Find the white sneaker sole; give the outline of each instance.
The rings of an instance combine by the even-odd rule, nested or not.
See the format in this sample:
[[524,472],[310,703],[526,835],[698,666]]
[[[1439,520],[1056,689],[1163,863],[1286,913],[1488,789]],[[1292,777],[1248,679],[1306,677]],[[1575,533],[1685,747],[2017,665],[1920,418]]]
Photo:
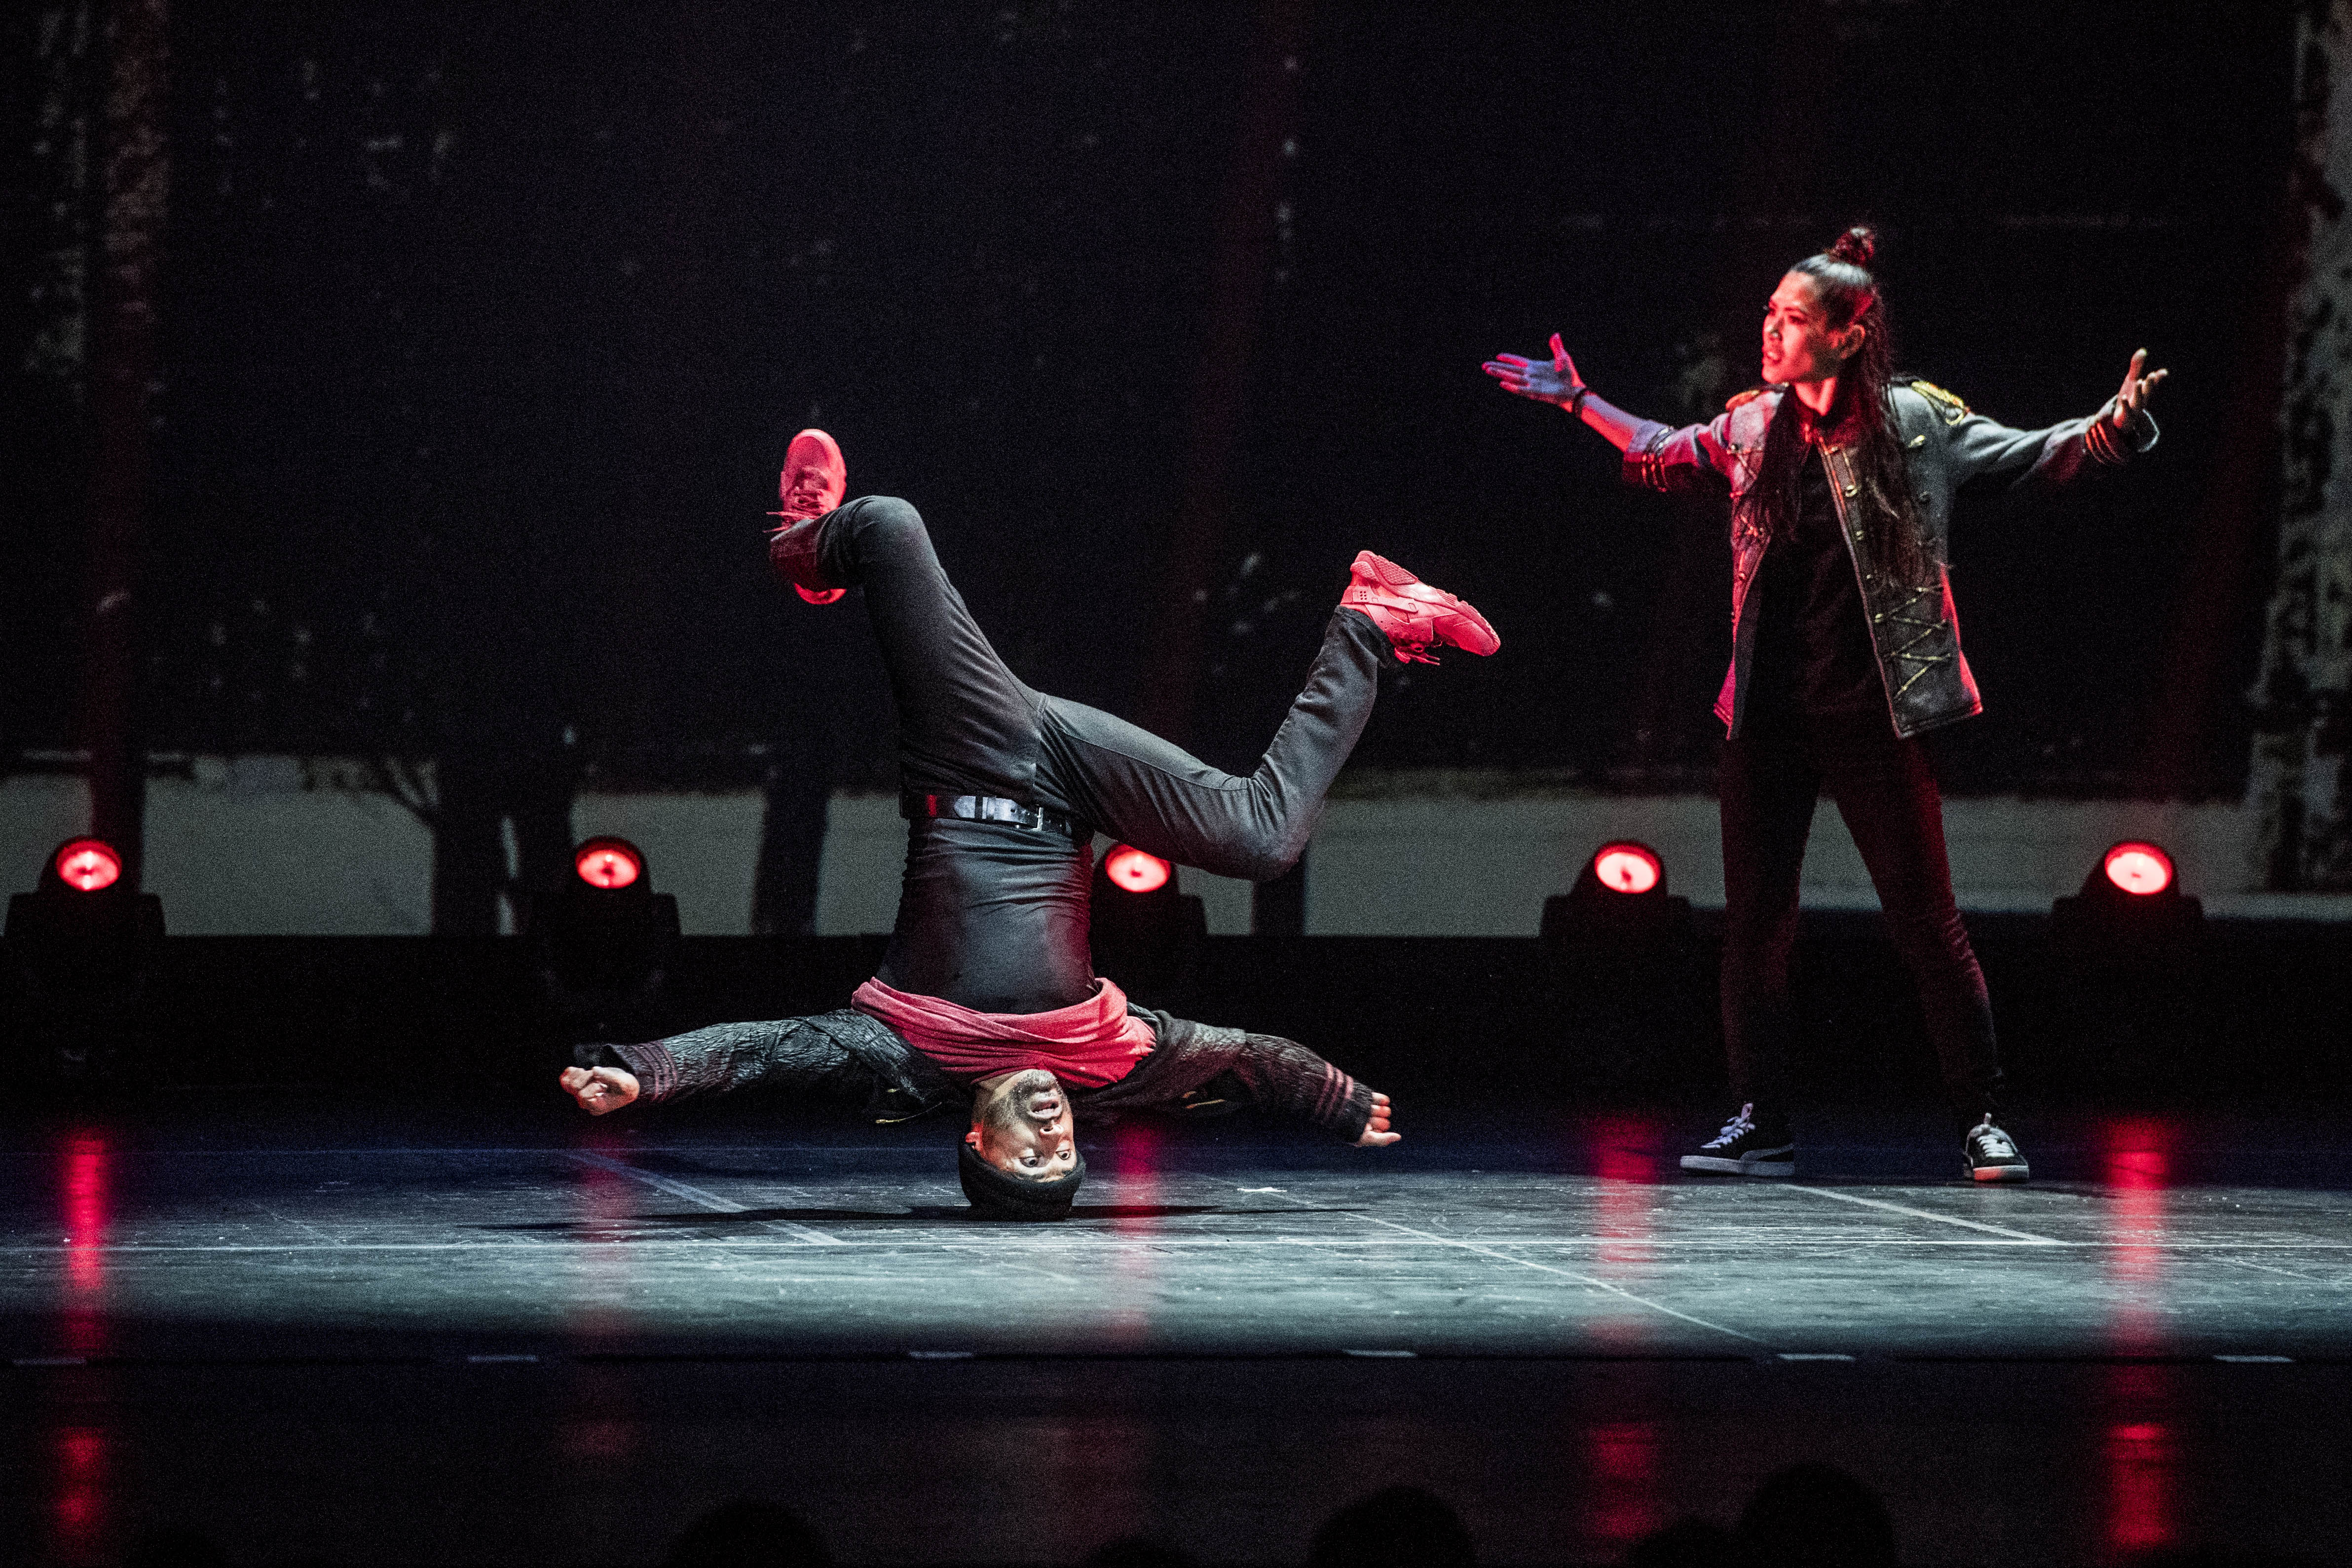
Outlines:
[[1686,1155],[1680,1158],[1680,1169],[1693,1173],[1785,1178],[1795,1175],[1796,1166],[1793,1158],[1755,1157],[1738,1159],[1699,1155]]
[[2022,1163],[2015,1165],[1999,1166],[1968,1167],[1967,1173],[1973,1181],[1980,1183],[2017,1183],[2030,1180],[2030,1167]]

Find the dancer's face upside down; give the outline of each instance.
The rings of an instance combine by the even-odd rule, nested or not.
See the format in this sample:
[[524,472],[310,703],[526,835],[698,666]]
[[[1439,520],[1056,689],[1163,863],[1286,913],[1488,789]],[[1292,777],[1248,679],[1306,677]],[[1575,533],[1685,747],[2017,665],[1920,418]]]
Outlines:
[[990,1165],[1010,1176],[1030,1180],[1045,1180],[1067,1175],[1076,1168],[1073,1117],[1068,1101],[1053,1073],[1032,1068],[983,1079],[976,1086],[972,1124],[965,1138]]

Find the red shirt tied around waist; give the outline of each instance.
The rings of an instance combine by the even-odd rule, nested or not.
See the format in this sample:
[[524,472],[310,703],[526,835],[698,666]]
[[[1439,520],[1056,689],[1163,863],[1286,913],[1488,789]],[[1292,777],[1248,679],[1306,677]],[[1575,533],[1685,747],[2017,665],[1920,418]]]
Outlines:
[[1043,1068],[1073,1089],[1096,1089],[1121,1080],[1155,1047],[1156,1037],[1149,1023],[1129,1013],[1126,994],[1113,982],[1097,976],[1091,997],[1069,1006],[1043,1013],[995,1014],[977,1012],[938,997],[906,993],[870,978],[851,997],[852,1007],[887,1025],[950,1076],[968,1082],[1020,1069]]

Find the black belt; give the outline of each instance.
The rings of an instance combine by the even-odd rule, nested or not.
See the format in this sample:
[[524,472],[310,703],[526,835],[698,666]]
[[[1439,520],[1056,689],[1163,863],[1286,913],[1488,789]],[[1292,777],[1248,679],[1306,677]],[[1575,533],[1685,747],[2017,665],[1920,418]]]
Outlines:
[[1034,831],[1052,831],[1078,843],[1091,842],[1092,830],[1062,813],[1000,797],[909,794],[901,794],[901,816],[910,818],[928,817],[993,822]]

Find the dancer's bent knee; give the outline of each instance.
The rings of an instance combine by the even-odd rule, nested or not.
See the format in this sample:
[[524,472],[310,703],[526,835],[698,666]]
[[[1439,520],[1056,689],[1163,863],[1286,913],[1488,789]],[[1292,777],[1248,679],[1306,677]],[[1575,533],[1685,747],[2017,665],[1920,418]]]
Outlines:
[[930,551],[927,528],[914,505],[899,498],[884,496],[860,497],[831,516],[823,552],[826,572],[838,582],[857,584],[873,563],[895,554]]
[[1244,832],[1232,847],[1234,869],[1223,873],[1257,883],[1272,881],[1289,872],[1298,864],[1306,850],[1306,837],[1283,834],[1264,826],[1255,826]]

